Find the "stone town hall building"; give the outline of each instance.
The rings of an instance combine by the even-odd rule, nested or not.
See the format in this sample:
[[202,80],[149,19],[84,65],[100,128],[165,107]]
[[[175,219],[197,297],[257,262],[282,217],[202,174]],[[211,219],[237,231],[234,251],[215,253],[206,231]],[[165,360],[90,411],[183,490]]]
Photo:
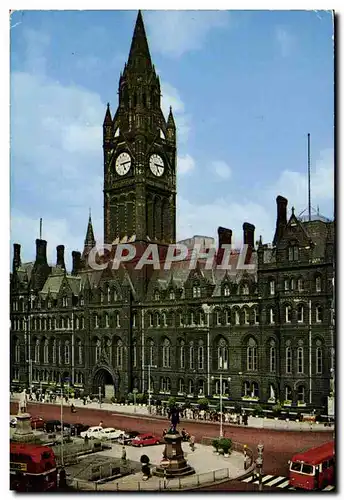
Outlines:
[[[48,266],[45,240],[36,239],[36,261],[22,264],[19,244],[14,244],[13,268],[10,280],[11,348],[10,385],[45,387],[50,383],[68,383],[91,394],[98,394],[98,387],[108,395],[124,396],[136,388],[143,394],[150,390],[154,399],[166,400],[169,395],[177,396],[179,401],[195,401],[202,395],[214,399],[222,392],[227,404],[240,401],[272,403],[278,400],[287,406],[324,407],[331,388],[330,379],[333,373],[333,331],[334,223],[318,216],[302,222],[294,213],[287,220],[287,200],[278,195],[276,231],[272,244],[255,243],[254,226],[244,222],[243,238],[249,249],[244,262],[254,264],[254,271],[206,269],[204,259],[199,259],[195,268],[190,270],[187,261],[175,263],[170,270],[154,270],[151,265],[135,272],[130,264],[117,269],[92,270],[86,259],[95,242],[91,219],[88,224],[83,253],[73,251],[73,268],[71,274],[66,272],[63,245],[57,247],[56,266]],[[176,236],[176,127],[171,109],[167,121],[161,111],[159,79],[152,64],[141,13],[137,19],[128,61],[119,79],[119,105],[113,116],[108,104],[103,125],[104,175],[104,243],[132,242],[140,255],[150,242],[157,243],[162,258],[169,243],[174,243]],[[232,230],[218,228],[219,244],[231,242]],[[232,251],[231,262],[238,262],[238,253]]]

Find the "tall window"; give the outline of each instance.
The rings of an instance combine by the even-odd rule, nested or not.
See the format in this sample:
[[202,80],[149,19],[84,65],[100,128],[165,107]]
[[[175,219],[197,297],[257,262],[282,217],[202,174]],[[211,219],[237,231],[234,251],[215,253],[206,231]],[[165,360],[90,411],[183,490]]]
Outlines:
[[243,312],[244,318],[244,324],[248,325],[249,323],[249,311],[245,308]]
[[304,289],[304,283],[303,279],[298,279],[297,284],[298,282],[298,289],[299,291],[303,291]]
[[205,385],[204,380],[199,380],[198,383],[198,395],[200,396],[204,395],[204,391]]
[[104,300],[104,295],[102,291],[100,291],[100,303],[103,304]]
[[305,401],[305,387],[302,385],[298,387],[297,394],[297,399],[299,403],[304,403]]
[[85,328],[85,321],[83,315],[80,319],[80,328],[83,329]]
[[228,285],[225,285],[223,289],[224,295],[225,296],[230,296],[230,289]]
[[298,247],[293,245],[289,247],[289,261],[297,261],[299,258],[299,251]]
[[190,312],[190,325],[192,326],[196,325],[195,324],[194,312]]
[[252,385],[252,394],[251,392],[252,397],[259,397],[259,387],[257,382],[253,382]]
[[78,317],[76,317],[75,320],[75,328],[77,331],[80,327],[80,322]]
[[316,374],[321,374],[323,370],[323,356],[322,347],[318,346],[317,348],[316,346]]
[[134,312],[132,318],[132,324],[133,328],[137,327],[137,314],[138,313]]
[[297,321],[303,323],[304,321],[304,309],[303,305],[299,304],[297,307]]
[[203,345],[200,345],[198,348],[198,368],[199,370],[203,370],[204,368],[204,349]]
[[303,374],[304,370],[304,358],[303,347],[298,347],[297,352],[297,370],[298,374]]
[[106,312],[105,317],[105,327],[108,328],[109,328],[110,324],[109,323],[109,316]]
[[68,305],[68,299],[67,297],[63,297],[62,299],[62,303],[63,307],[67,307]]
[[255,324],[259,324],[259,310],[256,306],[256,308],[254,308],[254,322]]
[[111,290],[108,286],[107,291],[107,302],[110,303],[111,301]]
[[15,345],[15,362],[18,363],[20,362],[20,347],[19,340],[16,340]]
[[120,328],[120,315],[117,311],[115,314],[116,327],[119,328]]
[[136,343],[133,343],[133,367],[135,368],[137,365],[137,347]]
[[64,354],[65,364],[69,364],[70,360],[70,346],[68,341],[66,341],[65,344]]
[[39,363],[40,361],[40,343],[38,339],[37,338],[35,345],[35,357],[34,359],[35,363]]
[[49,343],[47,339],[44,341],[43,356],[43,362],[46,364],[50,363],[49,362]]
[[99,328],[99,319],[97,314],[95,314],[94,317],[94,326],[95,328]]
[[159,291],[155,291],[154,295],[154,299],[155,301],[159,301],[160,299],[160,295]]
[[183,379],[179,379],[178,386],[178,392],[183,394],[184,392],[185,394],[185,384]]
[[167,326],[167,322],[166,313],[162,313],[162,326],[165,327]]
[[289,281],[290,280],[286,279],[284,281],[284,290],[287,291],[289,290]]
[[175,293],[172,289],[169,294],[169,299],[171,300],[175,300]]
[[218,353],[217,351],[218,357],[218,369],[221,370],[227,370],[228,368],[228,347],[226,342],[223,338],[219,341],[218,348]]
[[257,370],[257,345],[254,339],[250,338],[248,343],[247,352],[247,370],[249,371],[253,371]]
[[286,323],[290,323],[292,320],[292,309],[290,305],[287,305],[285,310],[286,312],[285,311],[286,317]]
[[269,355],[270,363],[270,372],[275,372],[276,370],[276,351],[275,342],[273,341],[271,341],[270,346],[270,351]]
[[56,364],[56,339],[53,339],[52,350],[52,363],[55,364]]
[[226,324],[229,325],[231,322],[231,317],[230,310],[226,310],[225,313],[226,320]]
[[215,314],[216,319],[216,323],[217,325],[221,325],[221,316],[219,311],[216,311]]
[[240,324],[240,315],[238,310],[235,310],[235,324],[238,325]]
[[185,348],[184,343],[181,343],[180,350],[180,368],[185,368]]
[[163,367],[169,367],[171,366],[170,357],[170,341],[167,339],[165,339],[163,343],[163,350],[162,348],[163,354]]
[[117,343],[116,350],[116,363],[118,367],[122,367],[123,363],[123,344],[121,340],[120,339]]
[[291,374],[292,372],[292,351],[291,347],[287,347],[286,350],[286,372],[287,374]]
[[77,355],[78,363],[80,366],[83,362],[83,358],[82,345],[81,340],[78,340],[77,343]]
[[251,386],[249,381],[245,381],[244,384],[244,396],[251,396]]
[[194,391],[194,381],[190,379],[189,378],[188,385],[188,393],[189,395],[193,395]]
[[285,389],[285,400],[288,401],[292,401],[292,390],[290,386],[286,386]]
[[270,295],[274,295],[275,293],[275,282],[274,280],[270,280],[269,284],[270,294]]
[[154,323],[153,319],[153,315],[151,312],[149,315],[149,326],[152,327],[153,327]]
[[189,352],[189,363],[190,369],[194,369],[194,349],[193,342],[190,343]]
[[317,277],[316,278],[315,282],[316,288],[316,292],[321,292],[322,288],[321,277],[319,276]]
[[323,320],[323,311],[321,306],[316,306],[316,321],[317,323],[321,323]]
[[97,363],[99,361],[101,354],[101,342],[98,338],[96,342],[95,353],[95,362]]
[[196,286],[193,286],[192,290],[193,298],[200,298],[201,296],[201,289],[199,285],[194,285]]
[[242,294],[244,295],[248,295],[249,293],[249,287],[247,283],[246,283],[242,285]]
[[274,324],[275,322],[275,313],[274,308],[271,307],[269,310],[269,318],[270,324]]

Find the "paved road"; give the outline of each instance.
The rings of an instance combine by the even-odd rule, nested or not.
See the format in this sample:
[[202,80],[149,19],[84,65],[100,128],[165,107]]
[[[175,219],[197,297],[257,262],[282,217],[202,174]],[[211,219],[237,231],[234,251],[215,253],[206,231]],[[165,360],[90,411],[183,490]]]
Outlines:
[[[227,437],[247,445],[254,450],[259,442],[264,443],[264,473],[276,476],[288,476],[288,461],[292,455],[299,451],[305,450],[333,439],[333,431],[323,432],[299,432],[239,427],[226,424],[224,428]],[[78,408],[76,413],[72,414],[66,406],[64,410],[64,418],[66,422],[80,422],[90,425],[98,425],[101,420],[104,426],[110,426],[115,428],[136,430],[142,432],[151,432],[161,436],[163,428],[168,427],[168,421],[152,417],[145,417],[115,413],[110,411],[82,408]],[[214,424],[182,420],[181,426],[186,428],[198,441],[205,436],[218,437],[219,429],[219,424]],[[60,407],[56,405],[38,404],[28,404],[28,411],[34,416],[41,416],[47,419],[60,419]],[[11,414],[16,413],[18,405],[11,403]],[[222,489],[228,489],[228,485],[222,485]]]

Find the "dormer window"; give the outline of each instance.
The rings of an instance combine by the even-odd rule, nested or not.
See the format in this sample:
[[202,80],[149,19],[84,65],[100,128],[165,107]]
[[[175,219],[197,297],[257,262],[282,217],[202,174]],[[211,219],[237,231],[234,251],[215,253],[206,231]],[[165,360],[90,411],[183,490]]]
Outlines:
[[299,259],[299,248],[295,245],[291,245],[289,248],[289,261],[298,261]]
[[109,287],[107,290],[107,302],[110,303],[111,301],[111,291]]
[[50,309],[52,304],[51,303],[50,299],[47,304],[48,309]]
[[155,301],[159,301],[160,299],[160,295],[159,291],[155,291],[154,295],[154,299]]
[[192,291],[193,289],[193,298],[200,298],[201,296],[201,289],[199,285],[194,285]]
[[270,280],[269,284],[270,294],[271,295],[275,295],[275,282],[274,280]]
[[80,305],[83,306],[84,306],[84,298],[82,297],[80,297]]
[[100,292],[100,303],[103,304],[104,299],[103,292]]
[[68,305],[68,299],[67,297],[63,297],[62,300],[62,305],[63,307],[67,307]]
[[248,283],[247,285],[246,283],[242,285],[242,294],[244,295],[248,295],[249,293],[249,288]]
[[223,292],[224,296],[230,296],[230,289],[228,285],[225,285],[223,289]]
[[317,277],[316,278],[316,292],[321,292],[322,288],[321,283],[321,277],[319,276]]
[[171,300],[175,300],[175,293],[172,289],[169,294],[169,299]]

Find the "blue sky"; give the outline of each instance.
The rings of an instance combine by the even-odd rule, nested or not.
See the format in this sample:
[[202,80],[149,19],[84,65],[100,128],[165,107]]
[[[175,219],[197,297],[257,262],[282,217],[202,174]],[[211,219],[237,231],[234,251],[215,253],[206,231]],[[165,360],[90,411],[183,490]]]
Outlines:
[[[331,12],[319,11],[142,11],[152,58],[162,81],[163,109],[167,112],[169,105],[173,107],[178,130],[178,210],[177,235],[180,240],[198,233],[215,237],[218,225],[232,228],[236,243],[241,243],[243,221],[256,225],[256,240],[261,233],[265,242],[272,241],[276,214],[275,198],[279,194],[285,195],[298,214],[307,208],[307,133],[311,133],[312,173],[312,206],[326,216],[333,217],[334,121],[333,31]],[[22,260],[32,260],[35,254],[35,241],[39,233],[39,218],[43,217],[43,238],[47,239],[49,260],[55,262],[56,245],[65,244],[68,265],[72,250],[82,250],[90,206],[97,240],[101,242],[103,234],[102,213],[102,125],[107,101],[116,110],[119,75],[127,59],[137,11],[18,11],[11,16],[11,241],[22,243]]]

